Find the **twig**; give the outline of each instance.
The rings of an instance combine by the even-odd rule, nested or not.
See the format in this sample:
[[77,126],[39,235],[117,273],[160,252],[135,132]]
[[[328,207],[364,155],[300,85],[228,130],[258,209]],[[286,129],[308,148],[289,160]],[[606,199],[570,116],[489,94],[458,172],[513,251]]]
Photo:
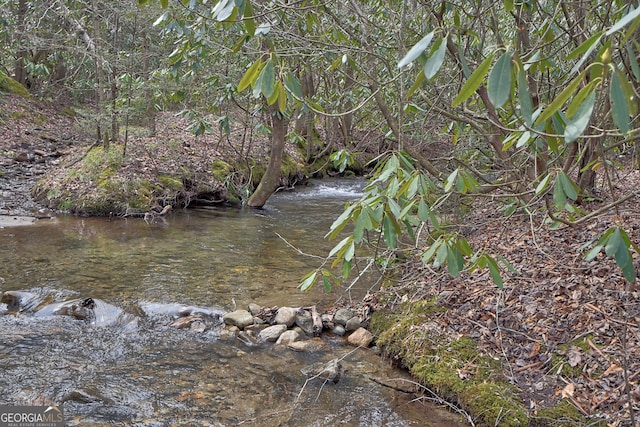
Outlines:
[[[420,390],[426,391],[433,397],[422,396],[413,400],[424,399],[429,400],[438,404],[443,405],[448,407],[455,412],[463,416],[468,422],[471,426],[475,427],[475,424],[471,415],[467,412],[453,403],[446,400],[424,385],[421,384],[414,381],[402,378],[395,378],[388,381],[399,381],[409,383],[415,386]],[[381,385],[391,388],[396,388],[378,381],[372,378],[368,378],[371,380]],[[399,391],[408,393],[412,393],[401,389],[396,389]]]

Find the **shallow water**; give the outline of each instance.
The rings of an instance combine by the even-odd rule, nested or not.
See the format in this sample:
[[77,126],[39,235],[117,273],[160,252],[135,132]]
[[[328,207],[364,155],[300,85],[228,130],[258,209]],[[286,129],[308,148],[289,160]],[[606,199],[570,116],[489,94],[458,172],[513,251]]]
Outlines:
[[[404,372],[391,368],[370,350],[355,350],[340,339],[326,339],[327,349],[311,354],[294,352],[272,345],[250,346],[222,334],[218,327],[199,334],[168,327],[177,308],[188,304],[221,313],[253,302],[266,306],[302,306],[316,304],[322,310],[342,298],[361,298],[376,282],[371,276],[346,293],[341,288],[329,293],[319,286],[304,294],[296,288],[302,276],[317,266],[333,244],[322,238],[346,201],[358,196],[361,181],[324,181],[314,186],[274,196],[263,210],[203,208],[180,211],[149,224],[140,219],[112,219],[60,217],[31,226],[0,228],[0,290],[7,291],[27,290],[49,301],[93,299],[102,318],[84,321],[52,313],[60,306],[50,306],[40,311],[0,315],[0,404],[63,404],[68,425],[98,425],[105,424],[162,426],[166,425],[367,426],[456,425],[451,414],[419,402],[409,403],[410,396],[376,384],[370,378],[385,381],[398,377],[407,378]],[[308,383],[300,370],[314,363],[320,363],[340,357],[346,372],[339,384],[324,384],[316,380]],[[409,389],[408,381],[393,384]]]

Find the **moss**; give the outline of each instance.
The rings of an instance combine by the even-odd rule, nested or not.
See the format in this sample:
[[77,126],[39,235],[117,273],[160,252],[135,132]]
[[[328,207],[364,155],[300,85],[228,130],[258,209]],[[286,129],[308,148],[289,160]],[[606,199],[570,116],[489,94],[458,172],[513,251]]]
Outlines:
[[281,169],[281,174],[285,177],[294,177],[300,174],[304,173],[304,166],[298,162],[295,158],[288,154],[285,154],[283,158]]
[[14,79],[8,76],[4,73],[0,71],[0,92],[18,95],[27,98],[33,98],[28,91],[24,86]]
[[215,179],[221,181],[225,181],[231,174],[234,169],[232,165],[220,159],[217,159],[212,162],[211,167],[212,174]]
[[551,362],[552,372],[557,373],[568,378],[575,378],[580,377],[583,373],[584,367],[584,363],[578,363],[575,367],[570,365],[567,353],[572,347],[578,347],[583,353],[588,353],[590,349],[589,340],[593,339],[591,334],[581,338],[559,346],[558,347],[557,351],[553,353]]
[[553,407],[540,409],[532,419],[531,425],[536,426],[549,426],[558,427],[563,426],[588,425],[596,427],[597,426],[606,426],[606,422],[603,420],[586,419],[576,407],[567,400],[562,400]]
[[172,191],[181,191],[184,187],[183,181],[169,175],[158,175],[158,181],[162,187]]
[[514,387],[505,381],[500,374],[502,370],[500,362],[482,354],[478,349],[474,340],[467,337],[451,340],[444,336],[429,318],[446,309],[436,304],[434,299],[420,301],[403,303],[391,311],[381,311],[374,313],[371,323],[371,328],[377,335],[377,343],[385,349],[387,353],[396,358],[406,367],[418,381],[445,398],[454,401],[473,414],[480,424],[510,426],[528,425],[527,411],[519,401]]

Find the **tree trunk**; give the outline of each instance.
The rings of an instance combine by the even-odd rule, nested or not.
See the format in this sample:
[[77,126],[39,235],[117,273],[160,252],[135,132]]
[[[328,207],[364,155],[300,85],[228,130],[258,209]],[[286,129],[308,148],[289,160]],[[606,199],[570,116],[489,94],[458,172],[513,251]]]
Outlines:
[[144,88],[145,86],[146,108],[146,123],[148,131],[148,136],[155,137],[157,132],[156,127],[156,113],[154,104],[153,93],[151,88],[150,79],[149,51],[148,47],[147,34],[146,30],[143,30],[142,34],[143,66],[143,76],[145,83]]
[[267,168],[257,188],[250,198],[247,204],[251,207],[263,207],[269,198],[277,188],[280,178],[281,168],[284,151],[286,133],[287,133],[288,122],[278,111],[273,111],[272,116],[271,151]]
[[27,11],[27,4],[26,0],[19,0],[18,5],[17,21],[18,43],[17,58],[14,70],[14,79],[21,84],[26,87],[26,78],[25,61],[28,53],[25,47],[25,35],[26,29],[25,22],[25,18]]

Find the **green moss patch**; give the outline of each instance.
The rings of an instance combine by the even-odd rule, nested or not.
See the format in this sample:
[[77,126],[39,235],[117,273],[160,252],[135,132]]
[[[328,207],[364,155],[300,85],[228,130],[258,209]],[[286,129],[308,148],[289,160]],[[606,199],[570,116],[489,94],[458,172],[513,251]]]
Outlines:
[[24,86],[14,79],[8,76],[4,73],[0,71],[0,91],[5,93],[18,95],[27,98],[31,98],[31,96],[27,89]]
[[472,339],[465,337],[450,339],[442,334],[430,318],[447,308],[439,306],[431,299],[402,304],[393,310],[374,313],[371,323],[371,330],[377,334],[377,343],[409,370],[418,381],[444,398],[455,402],[468,411],[483,425],[520,426],[528,425],[529,420],[526,409],[519,401],[515,388],[503,379],[500,362],[481,353]]

